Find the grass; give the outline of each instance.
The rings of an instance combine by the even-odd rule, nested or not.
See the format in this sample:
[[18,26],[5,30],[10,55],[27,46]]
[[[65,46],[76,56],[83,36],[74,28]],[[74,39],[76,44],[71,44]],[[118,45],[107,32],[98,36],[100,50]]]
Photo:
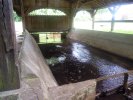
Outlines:
[[[42,44],[53,43],[62,43],[61,36],[61,34],[55,34],[50,33],[46,34],[39,34],[40,43],[38,44]],[[133,34],[133,31],[131,30],[117,30],[119,29],[112,31],[116,33],[127,34]],[[102,28],[97,30],[102,31],[110,32],[108,31],[110,31],[109,28]],[[37,32],[37,34],[38,34],[38,33]]]
[[114,30],[113,32],[126,34],[133,34],[133,30]]
[[61,43],[62,42],[61,39],[61,34],[39,34],[40,41],[41,45],[43,43]]
[[[129,34],[133,34],[133,27],[132,29],[133,23],[127,22],[129,23],[121,22],[115,22],[114,29],[113,33],[114,31],[116,33]],[[103,31],[108,32],[110,32],[111,28],[111,23],[109,22],[103,23],[105,22],[98,22],[100,23],[95,23],[95,30]],[[74,23],[74,28],[81,29],[86,29],[91,30],[92,29],[92,25],[88,23],[92,23],[88,21],[84,22],[82,21],[78,21]]]
[[[112,32],[116,33],[125,34],[133,34],[133,31],[131,30],[115,30]],[[109,29],[99,29],[99,31],[111,32],[110,31]]]
[[[119,29],[113,31],[114,33],[127,34],[133,34],[133,31],[131,30],[117,30]],[[99,31],[111,32],[110,31],[109,29],[99,29]]]

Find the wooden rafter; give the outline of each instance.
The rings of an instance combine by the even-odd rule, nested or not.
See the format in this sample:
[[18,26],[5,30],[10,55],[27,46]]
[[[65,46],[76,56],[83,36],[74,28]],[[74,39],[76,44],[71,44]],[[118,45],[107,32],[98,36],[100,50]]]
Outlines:
[[[133,4],[133,1],[131,0],[65,0],[63,1],[68,1],[69,3],[74,4],[78,2],[79,1],[80,1],[80,5],[78,5],[78,9],[79,7],[84,9],[93,8],[93,9],[97,8],[101,8],[110,6],[115,5],[126,3],[131,3],[132,2]],[[24,8],[32,8],[37,6],[42,6],[44,7],[44,4],[42,5],[40,5],[40,3],[44,3],[45,2],[41,0],[39,0],[40,1],[39,5],[38,5],[38,0],[34,0],[32,1],[27,0],[23,0],[24,2],[24,4],[28,4],[29,5],[24,5]],[[21,6],[21,3],[18,3],[22,0],[13,0],[14,4],[14,7],[17,12],[19,12],[17,11],[21,12],[21,9],[18,8]],[[50,0],[46,0],[46,6],[45,4],[46,8],[48,6],[48,2],[50,2]],[[34,3],[32,2],[34,1]],[[31,1],[31,5],[30,4]],[[29,3],[26,3],[27,2]],[[64,4],[65,6],[65,3]]]
[[[80,6],[84,8],[89,8],[87,7],[92,8],[101,8],[110,6],[115,5],[123,4],[126,3],[130,3],[131,1],[132,0],[91,0],[93,1],[89,1],[82,4],[84,5]],[[133,1],[132,1],[132,2],[133,2]]]

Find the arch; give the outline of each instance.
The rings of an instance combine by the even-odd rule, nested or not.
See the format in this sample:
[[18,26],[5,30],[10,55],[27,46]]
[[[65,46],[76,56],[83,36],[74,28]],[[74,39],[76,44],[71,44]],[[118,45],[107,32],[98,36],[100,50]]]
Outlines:
[[40,9],[36,9],[29,12],[28,15],[31,16],[44,15],[57,16],[65,16],[67,14],[62,11],[57,9],[45,8],[38,8]]
[[[95,19],[96,21],[107,20],[107,21],[112,19],[112,15],[108,8],[101,8],[103,9],[98,9],[96,15],[95,14]],[[108,17],[105,17],[106,16]]]
[[77,12],[74,18],[73,25],[74,28],[83,29],[92,29],[92,20],[91,16],[89,12],[85,10],[81,10]]

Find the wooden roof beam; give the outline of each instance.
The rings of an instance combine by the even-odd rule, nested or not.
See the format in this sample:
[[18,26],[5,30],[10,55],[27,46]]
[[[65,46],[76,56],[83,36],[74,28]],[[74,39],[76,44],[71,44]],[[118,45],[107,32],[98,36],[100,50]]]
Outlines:
[[88,9],[86,8],[91,8],[95,9],[98,8],[102,8],[114,5],[120,5],[126,3],[131,3],[132,2],[133,4],[133,1],[131,0],[94,0],[86,2],[81,5],[81,8]]

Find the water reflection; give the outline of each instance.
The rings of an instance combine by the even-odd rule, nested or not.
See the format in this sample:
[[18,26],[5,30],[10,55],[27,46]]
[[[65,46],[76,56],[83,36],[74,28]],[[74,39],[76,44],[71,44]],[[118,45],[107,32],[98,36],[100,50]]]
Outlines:
[[[90,46],[87,46],[78,42],[72,42],[68,41],[71,42],[63,45],[55,45],[47,46],[47,49],[43,49],[45,53],[44,54],[46,58],[47,56],[47,62],[49,65],[59,85],[61,85],[78,82],[87,80],[92,79],[94,79],[105,76],[108,76],[125,72],[127,72],[133,63],[132,61],[128,61],[124,59],[110,54],[103,51],[98,50]],[[119,86],[123,84],[123,76],[116,78],[114,78],[102,81],[99,83],[98,84],[98,88],[96,88],[100,91],[107,91],[114,88]],[[129,81],[132,81],[133,77],[133,76],[129,76]],[[112,59],[107,59],[110,58]]]
[[[103,77],[104,76],[109,76],[121,73],[129,71],[126,69],[128,68],[123,68],[123,67],[118,65],[111,62],[106,59],[103,59],[99,57],[95,56],[93,56],[93,60],[94,59],[96,60],[92,62],[91,62],[97,69],[99,76]],[[108,91],[118,87],[122,85],[123,84],[124,76],[119,76],[121,77],[112,78],[105,80],[102,81],[98,83],[98,88],[97,92],[101,91],[105,92],[103,91]]]
[[124,72],[125,72],[129,71],[127,69],[120,66],[116,64],[110,62],[107,60],[98,58],[100,59],[96,60],[95,64],[97,64],[95,65],[99,67],[97,67],[99,72],[99,73],[101,76],[106,75],[112,75]]
[[51,58],[46,60],[49,66],[50,65],[54,65],[60,62],[58,60],[56,57],[51,57]]
[[66,59],[67,58],[63,55],[59,57],[58,58],[59,63],[60,62],[64,62]]
[[49,65],[53,65],[54,66],[56,64],[64,62],[66,58],[63,54],[62,56],[56,57],[51,57],[51,58],[46,60],[48,64]]
[[86,49],[85,46],[78,43],[73,43],[72,46],[72,55],[80,62],[89,62],[91,60],[91,56],[89,50]]

